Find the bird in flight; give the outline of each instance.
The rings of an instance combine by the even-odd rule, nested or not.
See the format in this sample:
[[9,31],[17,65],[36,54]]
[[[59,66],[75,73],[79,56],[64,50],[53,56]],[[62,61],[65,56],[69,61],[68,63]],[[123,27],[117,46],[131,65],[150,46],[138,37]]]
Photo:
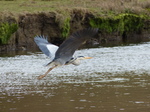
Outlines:
[[34,39],[35,42],[43,53],[49,57],[53,61],[51,61],[45,66],[52,66],[52,67],[48,69],[48,70],[44,75],[40,75],[38,78],[38,79],[42,79],[44,77],[53,69],[60,66],[65,65],[71,64],[75,65],[79,65],[80,64],[80,60],[87,59],[91,59],[92,57],[79,56],[76,58],[73,57],[73,55],[76,49],[78,49],[81,44],[83,44],[89,39],[95,36],[98,32],[98,28],[89,28],[81,30],[80,30],[74,33],[65,40],[59,47],[48,42],[47,38],[46,38],[43,36],[36,36]]

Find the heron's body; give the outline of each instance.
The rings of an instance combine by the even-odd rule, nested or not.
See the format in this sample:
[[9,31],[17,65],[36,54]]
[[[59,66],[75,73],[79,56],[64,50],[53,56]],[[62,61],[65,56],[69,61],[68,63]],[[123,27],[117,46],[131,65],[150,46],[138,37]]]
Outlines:
[[52,65],[53,67],[48,70],[44,75],[39,76],[39,80],[40,79],[44,77],[54,68],[59,66],[71,64],[75,65],[79,65],[80,64],[80,60],[85,59],[89,59],[92,57],[88,57],[80,56],[76,58],[73,57],[73,55],[76,49],[87,40],[93,37],[98,31],[98,29],[96,28],[88,28],[90,29],[85,29],[78,31],[70,36],[70,37],[63,42],[59,47],[48,42],[47,39],[41,36],[36,36],[34,39],[36,43],[39,47],[43,53],[45,53],[49,58],[50,56],[51,61],[45,66]]

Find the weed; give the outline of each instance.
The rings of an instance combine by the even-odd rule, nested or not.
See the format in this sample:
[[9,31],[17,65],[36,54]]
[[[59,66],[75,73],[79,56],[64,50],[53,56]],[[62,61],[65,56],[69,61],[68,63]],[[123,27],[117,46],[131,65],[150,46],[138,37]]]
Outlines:
[[110,18],[103,18],[99,17],[93,18],[90,19],[90,25],[93,27],[97,27],[102,31],[104,31],[108,33],[117,32],[122,35],[124,33],[134,32],[138,32],[139,30],[143,28],[144,21],[143,21],[145,17],[146,16],[142,16],[133,14],[123,13],[125,14],[120,14],[116,16],[114,16]]
[[0,44],[7,44],[9,39],[10,39],[11,35],[18,29],[18,25],[14,23],[8,24],[10,23],[1,23],[0,26]]
[[64,21],[64,24],[62,28],[62,37],[65,38],[69,35],[70,29],[70,18],[66,18]]

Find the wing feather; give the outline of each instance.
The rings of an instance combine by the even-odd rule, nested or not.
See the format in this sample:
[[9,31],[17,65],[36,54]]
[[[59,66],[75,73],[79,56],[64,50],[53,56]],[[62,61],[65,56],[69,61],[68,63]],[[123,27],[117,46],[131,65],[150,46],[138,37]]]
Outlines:
[[85,29],[78,31],[77,32],[73,34],[67,39],[62,43],[56,52],[55,59],[59,59],[58,58],[62,60],[67,62],[68,61],[71,59],[73,54],[74,54],[75,50],[79,48],[79,46],[85,42],[87,40],[91,38],[95,35],[97,34],[98,30],[97,28],[87,28],[89,29]]
[[43,36],[36,36],[34,39],[35,42],[43,53],[49,57],[53,60],[55,56],[55,54],[58,48],[58,46],[52,44],[47,41],[47,40],[48,39]]

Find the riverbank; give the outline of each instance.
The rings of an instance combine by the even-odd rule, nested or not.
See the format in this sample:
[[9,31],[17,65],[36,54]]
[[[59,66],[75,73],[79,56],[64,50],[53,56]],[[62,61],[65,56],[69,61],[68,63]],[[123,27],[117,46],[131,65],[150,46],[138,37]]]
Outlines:
[[34,36],[39,35],[43,35],[48,36],[49,41],[53,43],[58,45],[69,35],[79,29],[90,27],[95,27],[99,28],[99,34],[96,41],[102,45],[113,44],[117,45],[117,44],[132,42],[150,41],[150,0],[126,0],[122,1],[118,0],[114,0],[114,2],[108,0],[102,1],[104,0],[83,0],[85,1],[77,0],[62,0],[64,1],[58,0],[31,0],[27,1],[21,0],[13,0],[11,1],[0,1],[0,16],[1,14],[0,21],[0,51],[19,50],[23,50],[27,49],[36,48],[36,46],[33,40]]

